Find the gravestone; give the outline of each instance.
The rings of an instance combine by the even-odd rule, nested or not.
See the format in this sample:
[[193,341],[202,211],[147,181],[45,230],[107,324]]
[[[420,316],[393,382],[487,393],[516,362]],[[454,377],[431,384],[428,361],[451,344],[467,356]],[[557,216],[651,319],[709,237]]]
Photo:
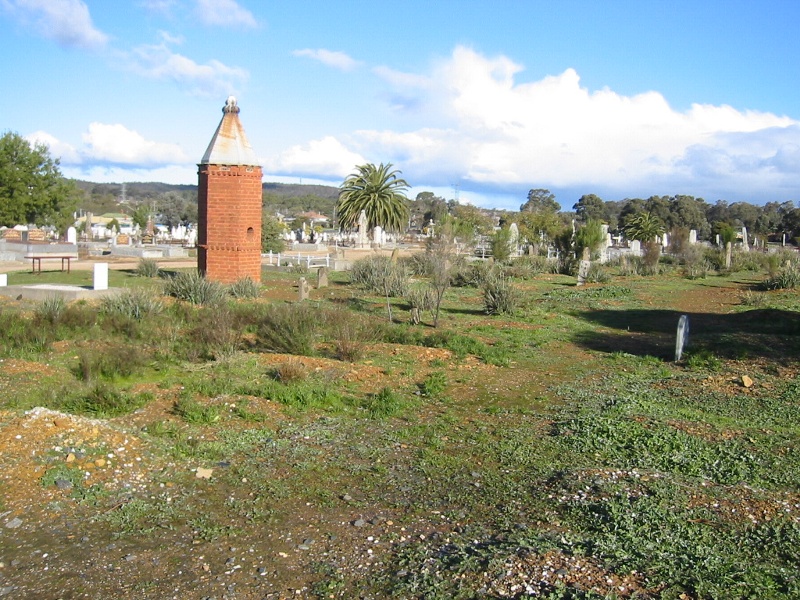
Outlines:
[[359,216],[358,225],[357,241],[357,245],[360,249],[368,246],[368,234],[367,230],[368,226],[368,220],[366,214],[364,210],[362,210]]
[[681,315],[678,325],[675,352],[675,362],[679,362],[681,359],[683,351],[688,341],[689,327],[689,319],[687,315]]
[[308,283],[305,277],[300,277],[299,283],[298,298],[301,302],[309,298],[310,288]]
[[750,248],[748,237],[747,228],[744,226],[742,226],[741,235],[742,233],[743,246],[743,250],[747,252],[751,249]]
[[509,250],[512,256],[517,256],[519,252],[518,253],[519,235],[519,229],[516,223],[514,221],[509,227],[509,241],[508,239]]
[[727,241],[726,246],[726,252],[725,265],[726,269],[730,270],[732,263],[732,243]]
[[696,244],[697,242],[697,231],[694,229],[690,229],[689,234],[689,244]]
[[93,290],[108,290],[108,263],[95,263],[93,269]]
[[320,289],[324,287],[328,287],[328,271],[327,267],[320,267],[317,272],[317,289]]
[[119,234],[116,238],[116,244],[119,245],[129,245],[130,243],[130,236],[126,234]]
[[7,274],[0,274],[0,287],[6,287],[7,285]]
[[631,253],[635,256],[640,256],[641,254],[641,242],[638,240],[631,240],[630,243],[630,247]]
[[383,247],[383,231],[380,226],[376,225],[373,230],[372,238],[373,240],[373,245],[379,247]]
[[28,231],[28,241],[38,241],[42,242],[46,240],[45,231],[40,229],[33,229]]
[[588,260],[581,260],[579,266],[577,285],[580,286],[584,285],[588,276],[590,267],[592,262]]
[[5,231],[3,238],[7,241],[17,241],[15,242],[21,241],[22,237],[22,232],[18,230],[13,229],[9,229]]
[[67,229],[66,235],[66,239],[67,243],[72,244],[77,244],[77,231],[75,227],[72,226]]

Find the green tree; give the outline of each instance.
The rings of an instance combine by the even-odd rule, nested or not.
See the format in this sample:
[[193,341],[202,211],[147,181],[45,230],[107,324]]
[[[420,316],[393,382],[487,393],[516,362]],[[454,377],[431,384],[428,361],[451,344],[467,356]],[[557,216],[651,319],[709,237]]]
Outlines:
[[59,160],[51,157],[47,146],[40,143],[31,144],[17,133],[7,132],[0,137],[0,225],[10,226],[31,223],[42,225],[48,224],[62,226],[71,224],[68,217],[73,213],[77,204],[78,192],[73,183],[64,179],[59,169]]
[[579,219],[584,222],[591,220],[602,222],[609,222],[608,213],[604,201],[593,193],[587,195],[583,195],[573,207],[577,214]]
[[141,204],[135,208],[132,215],[132,222],[136,225],[143,230],[147,227],[150,212],[148,206],[145,204]]
[[647,212],[643,212],[630,216],[626,221],[623,229],[627,238],[633,240],[637,240],[641,242],[648,243],[652,242],[664,233],[664,226],[661,220],[657,217]]
[[556,201],[555,195],[548,190],[538,188],[529,190],[527,197],[527,201],[520,207],[520,212],[558,212],[561,208],[560,204]]
[[378,165],[370,164],[361,165],[341,184],[337,206],[338,219],[342,229],[353,229],[358,223],[361,212],[365,212],[369,229],[377,225],[388,231],[401,231],[406,227],[409,211],[405,194],[409,187],[408,183],[399,177],[400,171],[392,169],[392,163]]
[[575,239],[575,251],[578,258],[582,257],[584,249],[588,249],[590,253],[590,258],[594,258],[591,255],[595,254],[604,240],[602,229],[602,224],[598,220],[590,219],[582,226],[576,230]]
[[511,253],[511,249],[510,245],[511,239],[511,234],[509,228],[503,227],[495,232],[490,239],[490,247],[492,252],[492,256],[495,262],[501,264],[507,263],[510,259]]
[[285,244],[283,235],[285,231],[284,225],[274,216],[265,211],[262,215],[261,242],[262,253],[266,253],[270,252],[277,253],[283,252],[285,248]]

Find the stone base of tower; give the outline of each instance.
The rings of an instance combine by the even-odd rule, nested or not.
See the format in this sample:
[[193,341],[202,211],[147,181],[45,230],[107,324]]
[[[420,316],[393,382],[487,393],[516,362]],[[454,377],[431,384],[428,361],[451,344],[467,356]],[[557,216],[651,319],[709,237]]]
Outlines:
[[258,284],[261,280],[261,266],[260,247],[251,248],[233,247],[221,247],[209,246],[205,248],[198,248],[198,267],[200,271],[207,279],[223,283],[231,283],[248,277]]

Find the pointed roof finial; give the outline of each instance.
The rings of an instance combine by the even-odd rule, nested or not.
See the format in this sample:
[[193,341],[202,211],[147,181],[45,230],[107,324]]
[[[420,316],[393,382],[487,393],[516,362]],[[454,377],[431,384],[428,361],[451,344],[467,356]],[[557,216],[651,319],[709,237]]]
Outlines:
[[240,110],[237,104],[236,98],[232,95],[226,99],[225,105],[222,110],[224,114],[231,113],[239,113]]
[[259,166],[258,158],[248,141],[238,115],[240,111],[235,96],[229,96],[222,111],[223,116],[217,129],[202,159],[200,164],[236,165]]

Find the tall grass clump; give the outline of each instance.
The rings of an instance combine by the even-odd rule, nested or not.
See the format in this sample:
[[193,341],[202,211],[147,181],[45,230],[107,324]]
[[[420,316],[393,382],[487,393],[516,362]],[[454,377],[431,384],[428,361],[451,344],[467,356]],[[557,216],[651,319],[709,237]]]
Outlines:
[[208,279],[195,270],[187,272],[182,272],[167,280],[163,290],[165,294],[188,302],[197,305],[214,305],[219,304],[226,298],[226,291],[223,285],[217,282]]
[[366,257],[355,261],[350,272],[351,283],[359,286],[370,292],[392,297],[401,297],[405,294],[408,284],[408,272],[402,263],[394,261],[389,257],[376,255]]
[[164,306],[162,299],[149,290],[138,288],[131,288],[114,295],[104,297],[101,302],[101,312],[106,315],[126,317],[138,321],[150,316],[163,312]]
[[511,283],[509,279],[500,275],[497,275],[487,279],[482,288],[483,302],[485,312],[490,315],[513,314],[520,304],[521,297],[518,291]]
[[58,296],[48,296],[38,304],[34,310],[34,316],[39,323],[45,323],[49,325],[57,325],[65,312],[67,307],[64,299]]
[[422,315],[424,311],[432,310],[434,306],[435,302],[434,294],[431,287],[413,287],[408,290],[404,298],[408,302],[412,324],[417,325],[421,322]]
[[154,278],[159,277],[160,273],[161,273],[160,268],[156,260],[142,257],[134,271],[134,276],[141,277]]
[[585,280],[588,283],[605,283],[610,281],[611,277],[607,270],[602,265],[593,262],[590,266],[586,275]]
[[228,293],[235,298],[240,299],[256,298],[259,296],[260,288],[259,284],[249,277],[244,277],[236,281],[228,286]]
[[789,263],[773,276],[764,281],[763,286],[767,290],[790,289],[795,289],[800,287],[800,267],[795,263]]
[[296,304],[272,304],[265,310],[257,329],[257,339],[260,346],[270,352],[310,356],[314,354],[319,328],[319,310],[307,303]]

